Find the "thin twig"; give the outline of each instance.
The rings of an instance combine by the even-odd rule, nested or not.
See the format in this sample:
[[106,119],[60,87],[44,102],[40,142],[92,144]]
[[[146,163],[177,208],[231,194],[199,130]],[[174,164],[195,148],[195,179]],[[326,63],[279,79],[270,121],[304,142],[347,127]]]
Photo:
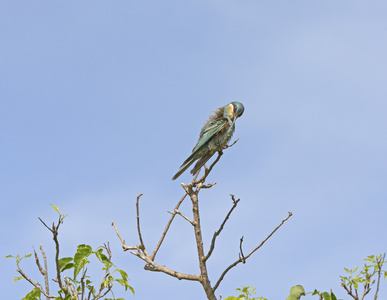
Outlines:
[[38,218],[43,224],[47,229],[53,233],[53,230],[47,225],[46,224],[39,216]]
[[243,264],[245,264],[246,260],[246,258],[244,256],[242,248],[243,239],[244,237],[242,236],[240,240],[240,253],[239,258],[241,259]]
[[166,266],[162,266],[154,262],[149,255],[145,255],[139,251],[136,252],[132,251],[130,253],[138,257],[143,260],[147,263],[144,269],[151,271],[158,272],[162,272],[171,276],[178,278],[179,280],[184,279],[184,280],[199,281],[201,280],[201,275],[184,274],[168,268]]
[[86,276],[86,272],[87,270],[85,269],[81,278],[81,300],[84,300],[85,286],[85,281],[84,281]]
[[[175,216],[175,214],[173,214],[169,220],[161,236],[159,241],[154,250],[151,256],[151,260],[154,261],[156,255],[167,233],[173,220]],[[175,209],[176,210],[178,209],[184,200],[187,195],[187,192],[186,192],[179,201],[176,206]]]
[[[54,223],[52,229],[53,237],[56,247],[56,253],[55,258],[57,277],[58,283],[60,287],[60,289],[63,289],[63,285],[61,280],[59,262],[59,242],[57,237],[58,235],[58,230],[61,223],[61,215],[60,217],[57,225],[55,228]],[[64,291],[65,295],[67,295],[66,292],[67,291]]]
[[[45,285],[47,294],[49,294],[49,283],[48,272],[47,259],[45,253],[41,244],[40,243],[40,248],[42,255],[44,263],[45,268],[45,272],[44,276],[45,280]],[[49,299],[46,296],[47,300]]]
[[174,212],[174,213],[168,211],[168,213],[173,214],[171,215],[176,214],[177,214],[181,216],[182,217],[192,225],[194,225],[193,221],[192,221],[178,210],[176,208]]
[[[246,260],[256,251],[276,232],[292,215],[292,214],[293,213],[289,212],[287,217],[284,219],[282,221],[263,241],[245,257],[245,261]],[[223,279],[226,274],[230,269],[234,267],[241,262],[242,262],[242,259],[240,257],[239,259],[235,261],[235,262],[225,269],[225,271],[223,272],[213,288],[214,292],[216,290],[220,283]]]
[[[45,269],[43,269],[41,265],[37,254],[35,250],[34,249],[35,262],[40,272],[44,278],[45,280],[45,289],[48,296],[49,294],[49,288],[47,270],[47,262],[45,254],[43,250],[42,245],[40,245],[40,247],[43,257],[45,265]],[[47,300],[50,298],[46,297]]]
[[233,205],[228,213],[225,218],[220,227],[218,231],[215,232],[212,239],[210,248],[206,256],[205,257],[205,262],[210,257],[213,251],[214,250],[216,237],[220,234],[223,229],[225,224],[229,218],[232,212],[236,207],[240,199],[236,200],[235,199],[234,195],[231,195],[233,203]]
[[135,246],[128,246],[125,244],[125,240],[122,239],[120,235],[116,226],[115,222],[112,222],[112,226],[114,226],[116,233],[120,240],[122,244],[123,249],[124,251],[131,250],[135,250],[139,248],[139,245]]
[[137,218],[137,228],[140,242],[140,246],[142,250],[145,250],[145,246],[142,237],[140,228],[140,224],[139,207],[139,201],[140,197],[144,194],[141,194],[137,196],[136,206]]
[[382,257],[378,260],[377,259],[378,271],[378,276],[377,285],[374,297],[374,300],[376,300],[378,296],[380,280],[381,275],[382,267],[383,266],[386,253],[384,253]]
[[343,283],[342,282],[342,286],[352,298],[356,299],[356,297],[354,294],[353,296],[351,284],[349,289],[347,286],[348,285],[346,285]]
[[19,267],[17,270],[17,271],[21,276],[29,282],[35,287],[39,289],[44,296],[46,296],[46,298],[50,298],[53,299],[58,297],[54,296],[51,296],[44,291],[42,285],[38,283],[33,282]]

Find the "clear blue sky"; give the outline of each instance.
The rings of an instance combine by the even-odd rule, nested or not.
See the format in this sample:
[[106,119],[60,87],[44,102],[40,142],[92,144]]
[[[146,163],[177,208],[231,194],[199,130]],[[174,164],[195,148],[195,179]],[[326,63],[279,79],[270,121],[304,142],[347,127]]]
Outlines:
[[[48,203],[59,206],[68,215],[60,233],[63,257],[72,255],[77,244],[87,243],[95,247],[109,240],[113,251],[113,261],[128,272],[137,295],[116,293],[129,299],[204,299],[204,293],[198,283],[180,281],[163,274],[143,271],[143,262],[128,253],[124,253],[111,225],[114,220],[128,244],[138,244],[135,223],[135,197],[142,192],[142,225],[146,247],[153,249],[176,202],[184,192],[179,183],[191,181],[190,173],[184,174],[176,182],[171,179],[196,142],[201,126],[214,109],[235,100],[245,104],[245,114],[237,121],[235,136],[241,140],[225,153],[208,180],[219,182],[213,189],[201,192],[200,205],[206,248],[231,204],[230,193],[242,200],[220,237],[209,265],[209,274],[214,284],[223,269],[238,257],[239,237],[244,236],[246,253],[255,246],[292,210],[294,216],[246,263],[230,271],[218,290],[223,296],[231,295],[239,285],[256,285],[258,293],[272,300],[285,299],[292,285],[302,284],[307,291],[333,289],[340,298],[346,297],[338,279],[344,268],[359,265],[366,256],[386,252],[387,178],[387,3],[383,1],[117,1],[16,1],[0,1],[0,137],[1,257],[20,252],[29,253],[42,242],[51,260],[53,256],[53,243],[48,231],[38,221],[38,216],[50,223],[58,218]],[[187,273],[198,271],[192,227],[180,218],[175,221],[156,262]],[[1,258],[2,299],[21,299],[31,288],[26,282],[11,284],[16,268],[12,260]],[[32,261],[21,264],[27,273],[42,281]],[[190,215],[188,201],[181,211]],[[385,281],[380,296],[387,294]]]

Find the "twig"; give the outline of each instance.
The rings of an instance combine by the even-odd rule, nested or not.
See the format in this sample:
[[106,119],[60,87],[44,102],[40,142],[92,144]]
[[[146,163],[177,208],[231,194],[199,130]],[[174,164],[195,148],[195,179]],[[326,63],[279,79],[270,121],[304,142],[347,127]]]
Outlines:
[[215,232],[212,239],[210,248],[206,256],[205,257],[205,262],[210,257],[213,251],[214,250],[216,237],[220,234],[223,229],[225,224],[229,218],[232,212],[236,207],[240,199],[236,200],[235,201],[234,195],[231,195],[233,203],[233,205],[228,213],[225,218],[220,227],[218,231]]
[[[246,260],[256,251],[276,232],[292,215],[292,214],[293,213],[289,212],[287,217],[284,219],[282,221],[263,241],[245,257],[245,261]],[[225,271],[223,272],[218,280],[215,285],[213,289],[215,291],[226,274],[231,268],[235,267],[238,263],[242,262],[242,260],[240,257],[239,259],[235,261],[235,262],[225,269]]]
[[137,218],[137,226],[140,243],[140,246],[142,250],[145,250],[145,246],[142,237],[140,228],[140,224],[139,207],[139,201],[140,197],[144,194],[141,194],[137,196],[136,206]]
[[[38,268],[45,280],[45,289],[48,296],[49,294],[49,285],[48,281],[47,264],[47,260],[45,254],[43,250],[42,245],[40,245],[40,250],[41,250],[44,261],[45,269],[42,268],[37,254],[35,250],[34,251],[35,261]],[[46,297],[47,300],[50,298]]]
[[[57,277],[58,283],[61,289],[63,289],[63,284],[61,280],[59,262],[59,242],[57,237],[58,235],[58,230],[61,223],[61,215],[60,217],[57,225],[55,228],[54,223],[52,229],[53,237],[56,247],[56,253],[55,258]],[[65,295],[67,295],[66,292],[67,291],[64,291]]]
[[[42,255],[44,263],[45,268],[45,272],[44,276],[45,280],[45,285],[47,294],[49,294],[49,283],[48,272],[47,259],[45,253],[41,244],[40,243],[40,248]],[[46,297],[47,299],[49,298],[47,297]]]
[[84,300],[85,286],[85,281],[84,281],[86,276],[86,272],[87,270],[85,269],[81,278],[81,300]]
[[342,285],[343,287],[352,298],[357,299],[355,295],[353,295],[352,290],[351,284],[349,289],[347,286],[347,284],[346,286],[343,282]]
[[61,223],[63,222],[62,215],[59,216],[58,224],[55,226],[54,222],[52,225],[52,228],[48,227],[44,221],[40,218],[38,218],[43,224],[53,235],[53,239],[55,243],[56,247],[55,264],[56,262],[56,272],[58,284],[61,290],[62,289],[63,289],[66,296],[68,293],[63,288],[63,284],[61,280],[60,274],[59,261],[59,242],[57,237],[58,235],[58,230],[60,226]]
[[374,297],[374,300],[376,300],[378,296],[380,280],[382,267],[383,266],[386,253],[384,253],[382,257],[378,260],[377,259],[378,271],[378,276],[377,285]]
[[135,246],[128,246],[125,244],[125,240],[122,239],[120,235],[116,226],[115,222],[112,222],[112,226],[114,226],[116,233],[120,240],[122,244],[123,249],[124,251],[131,250],[135,250],[139,248],[139,245]]
[[143,260],[148,264],[143,268],[150,271],[158,272],[162,272],[169,275],[177,278],[180,280],[182,279],[194,281],[200,281],[202,276],[198,275],[186,274],[175,271],[166,267],[167,266],[162,266],[152,261],[150,256],[144,254],[139,251],[135,252],[131,251],[132,254],[139,257],[139,258]]
[[[155,248],[151,256],[151,260],[154,261],[156,255],[166,235],[173,220],[176,214],[172,214],[172,215],[165,228],[158,243]],[[184,200],[187,195],[187,192],[186,192],[179,201],[176,206],[175,209],[176,210],[178,209]]]
[[177,214],[181,216],[192,225],[194,225],[194,222],[189,219],[189,218],[182,214],[179,210],[175,209],[174,213],[168,211],[168,213],[173,214],[171,215],[176,214]]
[[21,276],[29,282],[35,287],[39,289],[43,295],[47,298],[53,299],[57,297],[55,296],[51,296],[44,291],[42,285],[38,283],[33,282],[30,278],[28,278],[26,274],[19,268],[18,267],[17,271]]
[[241,259],[243,264],[245,264],[246,260],[246,257],[245,259],[242,249],[243,237],[244,239],[243,235],[240,240],[240,251],[239,258]]
[[38,218],[43,224],[47,229],[53,233],[53,230],[47,225],[46,224],[39,216]]

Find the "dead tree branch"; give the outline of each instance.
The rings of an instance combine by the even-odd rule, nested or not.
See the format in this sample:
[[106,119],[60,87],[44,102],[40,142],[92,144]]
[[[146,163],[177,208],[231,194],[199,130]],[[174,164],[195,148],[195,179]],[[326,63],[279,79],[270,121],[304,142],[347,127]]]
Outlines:
[[[136,205],[137,219],[137,228],[140,244],[136,246],[127,246],[124,239],[120,235],[116,225],[113,221],[112,225],[114,226],[116,233],[120,240],[124,251],[133,250],[129,252],[141,259],[146,263],[144,269],[155,272],[162,272],[176,278],[200,282],[209,300],[216,300],[215,291],[226,274],[232,268],[241,262],[245,263],[246,259],[252,255],[256,251],[266,242],[285,221],[289,219],[292,214],[290,211],[288,217],[283,220],[263,242],[254,249],[246,256],[244,256],[242,249],[243,236],[240,241],[240,250],[239,259],[228,267],[221,275],[213,288],[209,279],[206,261],[207,262],[214,250],[217,236],[219,236],[231,214],[236,207],[240,199],[236,200],[232,194],[231,196],[233,204],[219,228],[214,234],[211,243],[208,253],[205,256],[204,251],[201,223],[200,225],[199,203],[198,194],[201,189],[207,189],[214,186],[216,182],[208,184],[204,183],[213,168],[219,161],[223,154],[223,150],[232,146],[239,140],[237,140],[229,146],[225,146],[218,151],[218,155],[209,168],[204,165],[204,175],[198,180],[199,172],[196,173],[192,181],[188,184],[181,183],[185,193],[179,201],[172,212],[168,212],[171,216],[151,256],[147,253],[140,227],[139,201],[142,194],[137,197]],[[198,266],[201,274],[186,274],[170,269],[155,262],[155,258],[176,215],[179,215],[187,221],[193,226],[198,258]],[[192,204],[192,211],[193,219],[189,218],[178,209],[188,195]]]
[[215,232],[212,239],[210,248],[206,256],[205,255],[205,260],[209,260],[208,259],[211,255],[213,251],[215,246],[215,242],[217,237],[221,232],[223,229],[225,224],[229,218],[232,212],[236,207],[240,199],[236,200],[234,195],[231,195],[232,201],[233,201],[233,205],[228,213],[225,218],[220,227],[218,231]]
[[[261,243],[246,256],[243,258],[246,260],[256,251],[261,247],[262,247],[265,242],[285,223],[292,215],[292,214],[293,213],[289,212],[287,217],[283,219],[281,223],[264,239]],[[225,269],[216,283],[213,289],[215,291],[223,279],[227,272],[238,264],[243,261],[241,257],[240,256],[238,260],[237,260]]]

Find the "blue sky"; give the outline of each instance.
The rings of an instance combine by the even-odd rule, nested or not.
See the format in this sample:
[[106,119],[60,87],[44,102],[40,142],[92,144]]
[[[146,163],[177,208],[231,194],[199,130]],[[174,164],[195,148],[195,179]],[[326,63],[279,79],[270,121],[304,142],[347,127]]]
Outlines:
[[[209,265],[210,280],[215,283],[222,270],[238,258],[239,238],[244,235],[245,253],[259,244],[291,210],[294,216],[246,263],[231,270],[218,289],[218,295],[229,296],[241,285],[257,286],[257,294],[273,300],[285,299],[292,285],[302,284],[307,291],[332,289],[341,298],[346,297],[339,280],[344,268],[359,265],[366,256],[386,252],[385,226],[387,199],[387,81],[387,3],[383,1],[153,1],[56,1],[1,1],[0,6],[0,89],[1,93],[0,130],[1,153],[0,192],[3,207],[0,213],[2,247],[0,255],[29,253],[41,243],[52,260],[54,246],[48,231],[38,221],[38,216],[50,223],[58,218],[49,203],[56,205],[68,215],[60,233],[62,257],[73,255],[77,244],[86,243],[96,247],[109,240],[113,253],[113,261],[127,272],[136,291],[135,299],[203,299],[204,295],[200,285],[143,270],[143,262],[123,251],[110,222],[115,221],[128,244],[137,244],[135,212],[135,197],[144,193],[141,204],[143,236],[148,249],[153,249],[173,208],[184,191],[178,183],[191,181],[190,173],[184,174],[175,182],[170,179],[194,146],[202,125],[214,109],[235,100],[245,104],[245,113],[237,122],[234,137],[240,141],[225,153],[208,180],[218,182],[211,190],[200,192],[200,208],[206,248],[231,205],[230,194],[242,199],[219,239]],[[185,273],[198,273],[193,232],[188,223],[180,218],[175,221],[156,261]],[[16,274],[14,262],[2,258],[3,299],[20,299],[32,288],[25,282],[11,283]],[[41,281],[31,259],[22,265],[26,273]],[[188,201],[180,210],[189,216],[190,209]],[[117,292],[116,296],[132,299],[133,295]],[[385,281],[380,295],[387,294]]]

